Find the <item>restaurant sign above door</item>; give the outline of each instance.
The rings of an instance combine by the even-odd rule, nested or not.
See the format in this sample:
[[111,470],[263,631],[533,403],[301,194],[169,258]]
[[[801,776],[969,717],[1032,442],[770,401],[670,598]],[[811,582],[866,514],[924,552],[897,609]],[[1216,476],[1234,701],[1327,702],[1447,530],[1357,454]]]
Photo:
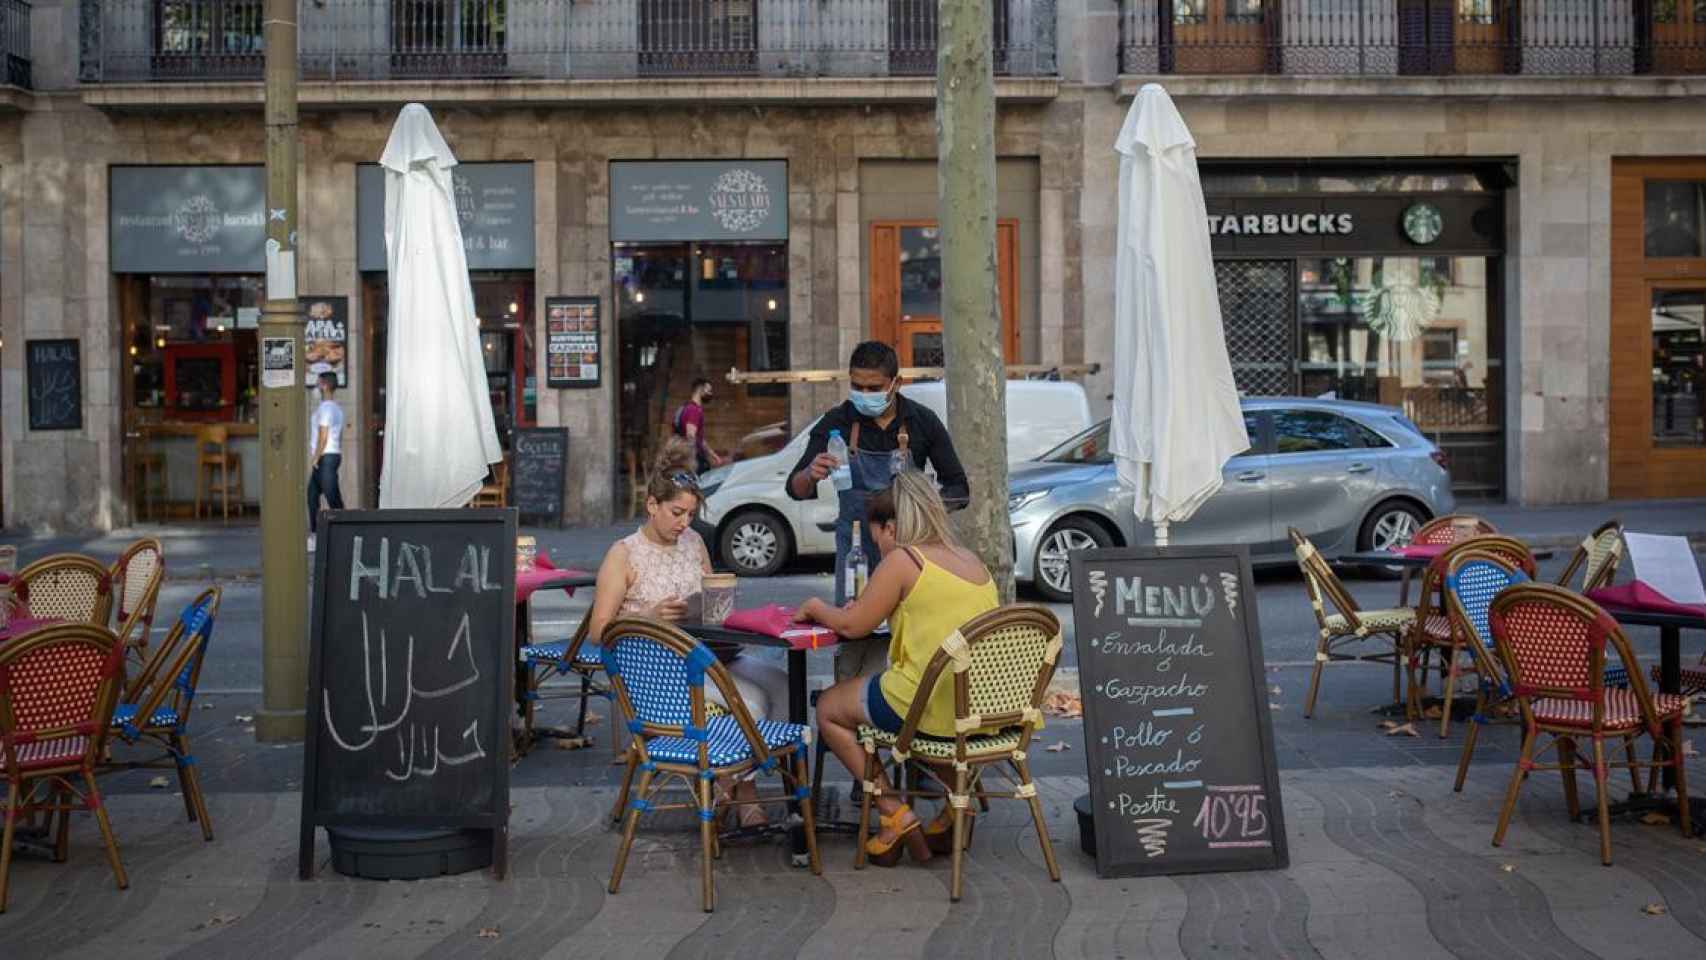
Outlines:
[[114,166],[110,172],[109,261],[114,273],[259,273],[264,270],[265,220],[265,173],[261,166]]
[[612,241],[786,241],[788,234],[787,161],[736,160],[730,161],[617,161],[610,163],[610,232]]
[[[505,162],[497,163],[460,163],[452,168],[452,182],[469,270],[529,270],[535,267],[534,172],[532,162]],[[379,164],[362,164],[357,167],[358,269],[365,272],[382,272],[388,269],[385,241],[385,172]]]

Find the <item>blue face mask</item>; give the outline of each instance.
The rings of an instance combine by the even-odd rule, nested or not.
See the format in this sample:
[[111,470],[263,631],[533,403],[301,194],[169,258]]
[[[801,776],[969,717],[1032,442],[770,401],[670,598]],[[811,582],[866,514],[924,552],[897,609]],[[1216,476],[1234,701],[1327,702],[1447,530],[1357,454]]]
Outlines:
[[849,395],[851,401],[857,412],[866,417],[877,417],[884,413],[891,404],[891,396],[888,390],[870,391],[862,391],[854,388]]

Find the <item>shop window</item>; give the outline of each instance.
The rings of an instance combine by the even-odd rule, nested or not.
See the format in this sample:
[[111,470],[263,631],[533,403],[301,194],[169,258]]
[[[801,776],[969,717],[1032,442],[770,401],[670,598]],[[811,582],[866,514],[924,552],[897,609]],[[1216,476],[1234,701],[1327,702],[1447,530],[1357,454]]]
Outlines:
[[729,385],[727,371],[781,371],[790,367],[787,244],[695,243],[622,244],[613,247],[614,312],[618,330],[621,443],[625,465],[623,481],[632,488],[642,483],[653,456],[670,435],[675,412],[688,400],[695,379],[712,380],[714,397],[705,417],[707,443],[722,457],[746,458],[773,452],[788,441],[787,386],[780,384]]
[[1706,416],[1702,407],[1703,384],[1702,353],[1703,334],[1706,330],[1706,290],[1656,290],[1652,295],[1652,328],[1653,440],[1657,446],[1700,446],[1706,443]]
[[1706,223],[1706,180],[1647,180],[1644,184],[1644,218],[1645,256],[1651,258],[1692,257],[1706,256],[1702,243],[1702,228]]
[[[932,221],[886,221],[872,224],[870,269],[871,337],[894,345],[903,367],[939,367],[943,362],[941,236],[939,225]],[[1003,327],[1003,351],[1006,363],[1018,363],[1019,350],[1018,247],[1018,221],[1002,220],[997,223],[997,281]]]
[[141,418],[155,422],[179,420],[234,422],[254,422],[259,414],[255,404],[257,332],[263,298],[262,278],[246,276],[197,277],[181,276],[148,277],[142,310],[126,317],[132,408]]

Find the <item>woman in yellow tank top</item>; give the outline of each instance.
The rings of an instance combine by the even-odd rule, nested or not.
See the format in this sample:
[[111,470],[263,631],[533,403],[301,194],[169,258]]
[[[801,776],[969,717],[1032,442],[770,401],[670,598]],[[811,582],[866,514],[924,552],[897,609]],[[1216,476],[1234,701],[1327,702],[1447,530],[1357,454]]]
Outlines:
[[[966,622],[999,606],[999,595],[993,579],[975,555],[958,544],[949,527],[945,508],[932,482],[920,472],[908,470],[897,475],[891,487],[874,495],[867,510],[871,535],[884,555],[862,596],[841,609],[814,598],[801,607],[798,618],[826,625],[844,637],[864,637],[887,619],[893,631],[886,670],[835,685],[820,697],[817,710],[820,733],[826,745],[849,770],[863,772],[865,756],[855,732],[864,723],[897,734],[915,699],[925,669],[945,638]],[[879,772],[880,833],[869,841],[867,852],[873,862],[890,867],[898,860],[903,843],[918,861],[928,860],[933,849],[951,844],[951,813],[948,807],[926,827],[910,809],[891,793]],[[952,737],[955,731],[952,683],[938,681],[920,718],[919,731],[926,736]]]

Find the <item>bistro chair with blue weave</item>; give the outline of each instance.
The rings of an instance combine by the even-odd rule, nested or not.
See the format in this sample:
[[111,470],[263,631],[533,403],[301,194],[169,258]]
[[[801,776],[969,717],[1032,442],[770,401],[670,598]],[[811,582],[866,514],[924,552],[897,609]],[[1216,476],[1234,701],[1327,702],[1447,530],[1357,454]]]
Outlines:
[[1502,559],[1508,567],[1521,570],[1529,580],[1536,575],[1536,562],[1528,546],[1513,538],[1494,534],[1483,534],[1459,541],[1441,553],[1425,569],[1415,623],[1406,642],[1410,700],[1413,714],[1422,709],[1427,683],[1429,655],[1437,653],[1441,660],[1442,700],[1439,737],[1443,739],[1448,735],[1459,673],[1474,672],[1479,660],[1463,663],[1463,653],[1472,651],[1473,646],[1468,635],[1455,627],[1448,613],[1444,596],[1447,572],[1456,557],[1470,551],[1489,553]]
[[[1565,798],[1571,818],[1580,817],[1575,777],[1577,766],[1588,766],[1595,780],[1602,863],[1611,865],[1608,766],[1672,768],[1682,836],[1692,836],[1681,725],[1688,702],[1682,695],[1650,693],[1640,670],[1630,670],[1628,690],[1605,687],[1604,671],[1613,658],[1628,667],[1636,663],[1630,644],[1615,621],[1592,601],[1551,584],[1519,584],[1500,591],[1489,608],[1488,624],[1508,673],[1512,693],[1521,709],[1524,731],[1520,758],[1509,785],[1491,844],[1501,846],[1522,787],[1532,770],[1557,770],[1563,774]],[[1631,749],[1628,761],[1607,763],[1604,740],[1609,737],[1625,738],[1648,735],[1655,743],[1651,762],[1637,762]],[[1535,762],[1536,755],[1556,745],[1560,762],[1544,765]],[[1576,744],[1581,739],[1592,740],[1591,765],[1585,762]],[[1553,738],[1542,749],[1537,742],[1542,735]]]
[[200,824],[205,841],[213,840],[213,830],[186,731],[193,708],[199,678],[222,595],[219,587],[210,587],[188,604],[113,712],[111,732],[127,746],[159,749],[163,752],[147,759],[108,759],[99,772],[147,768],[164,769],[169,765],[176,770],[188,818]]
[[[796,724],[752,720],[729,673],[708,648],[671,625],[643,618],[620,618],[605,629],[601,649],[603,663],[617,707],[633,737],[629,748],[631,761],[621,792],[628,797],[633,773],[640,772],[639,784],[633,788],[608,890],[616,895],[642,813],[675,809],[694,810],[700,823],[703,910],[711,912],[715,904],[712,862],[718,853],[715,823],[719,807],[737,805],[734,801],[717,799],[714,781],[720,777],[742,777],[774,772],[780,776],[789,792],[756,803],[797,802],[801,811],[812,871],[821,875],[809,775],[810,729]],[[660,790],[673,781],[688,786],[694,801],[687,803],[658,803]],[[706,682],[713,683],[731,709],[725,717],[707,713]]]
[[[1047,607],[1015,603],[975,617],[945,639],[925,669],[898,735],[865,724],[856,731],[867,755],[855,868],[865,867],[872,801],[885,788],[907,799],[923,797],[945,800],[952,813],[952,828],[944,840],[952,859],[950,899],[957,902],[962,895],[964,852],[970,844],[973,800],[1022,799],[1028,802],[1050,880],[1061,880],[1042,806],[1028,766],[1026,749],[1042,724],[1042,707],[1063,643],[1059,621]],[[955,732],[952,738],[925,735],[918,728],[938,682],[951,682],[955,707]],[[877,777],[885,761],[921,772],[926,779],[924,785],[881,787]],[[993,790],[984,784],[984,775],[994,768],[1010,782]]]
[[[583,617],[570,639],[528,645],[521,648],[520,655],[525,685],[523,708],[523,751],[532,745],[534,737],[536,704],[541,700],[556,699],[574,695],[567,692],[546,692],[545,684],[551,679],[572,675],[579,680],[579,715],[574,730],[577,737],[584,735],[589,699],[593,697],[609,698],[609,688],[597,678],[603,667],[602,656],[597,644],[587,642],[589,617]],[[616,725],[612,722],[612,750],[618,750]]]
[[103,749],[121,681],[124,647],[104,624],[64,623],[43,627],[0,646],[0,776],[5,782],[4,828],[0,835],[0,914],[5,910],[10,862],[17,825],[36,813],[59,816],[53,859],[62,863],[67,856],[70,812],[79,808],[94,813],[117,886],[122,890],[129,884],[95,779],[95,764]]

